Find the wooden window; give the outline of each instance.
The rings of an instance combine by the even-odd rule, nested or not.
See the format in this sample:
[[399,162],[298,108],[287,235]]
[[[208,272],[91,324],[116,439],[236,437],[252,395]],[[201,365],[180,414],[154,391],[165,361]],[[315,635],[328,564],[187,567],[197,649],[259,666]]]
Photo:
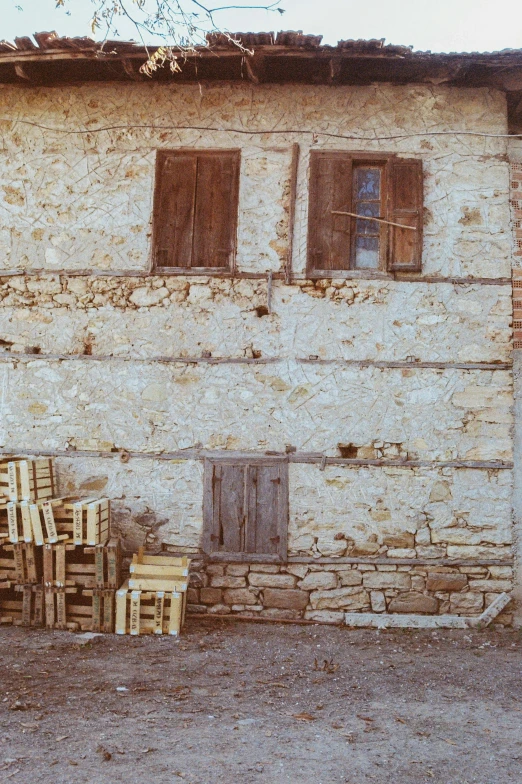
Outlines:
[[286,559],[288,514],[288,462],[281,460],[264,459],[234,460],[212,458],[205,461],[204,522],[203,548],[209,555],[243,553],[246,560],[261,557],[279,561]]
[[227,272],[233,270],[236,241],[240,151],[180,151],[158,151],[157,155],[153,223],[153,266],[155,270],[187,272],[187,270],[210,274]]
[[387,155],[330,151],[311,151],[310,170],[307,274],[314,276],[350,270],[375,271],[417,272],[421,271],[423,194],[422,161]]

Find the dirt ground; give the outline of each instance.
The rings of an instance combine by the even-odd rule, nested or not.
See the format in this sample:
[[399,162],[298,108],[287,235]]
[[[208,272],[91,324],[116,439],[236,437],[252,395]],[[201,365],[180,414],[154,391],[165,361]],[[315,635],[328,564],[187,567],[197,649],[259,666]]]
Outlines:
[[405,784],[519,784],[522,780],[522,635],[514,631],[460,632],[363,631],[321,626],[190,621],[181,639],[100,636],[89,642],[71,633],[1,627],[0,782],[40,784],[210,784],[214,782],[280,784],[361,784],[378,781]]

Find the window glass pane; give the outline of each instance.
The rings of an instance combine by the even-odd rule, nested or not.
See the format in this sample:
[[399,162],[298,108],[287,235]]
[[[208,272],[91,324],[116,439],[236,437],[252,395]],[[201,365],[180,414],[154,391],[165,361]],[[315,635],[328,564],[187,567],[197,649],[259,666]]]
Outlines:
[[355,259],[355,267],[361,269],[377,269],[379,266],[379,237],[375,236],[356,236]]
[[[360,215],[380,217],[380,202],[358,202],[357,214]],[[361,220],[357,220],[356,233],[359,234],[372,234],[376,235],[379,234],[379,227],[377,223],[371,221]]]
[[356,196],[357,200],[372,199],[380,199],[380,169],[371,168],[365,168],[361,167],[356,170],[357,177],[356,186]]

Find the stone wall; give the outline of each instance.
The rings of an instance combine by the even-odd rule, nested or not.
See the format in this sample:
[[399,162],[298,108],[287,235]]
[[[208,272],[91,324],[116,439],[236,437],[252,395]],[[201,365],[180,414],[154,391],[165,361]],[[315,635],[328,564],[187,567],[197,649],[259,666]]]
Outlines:
[[[290,463],[289,553],[293,557],[381,558],[411,591],[429,598],[434,612],[458,612],[453,594],[474,596],[475,607],[496,591],[466,584],[455,591],[420,587],[429,566],[459,571],[462,560],[480,560],[476,580],[498,580],[487,568],[509,570],[512,558],[513,380],[511,365],[511,274],[513,242],[510,230],[509,173],[506,139],[453,133],[505,134],[506,99],[496,90],[416,86],[331,87],[259,85],[90,85],[61,88],[2,87],[0,128],[0,448],[12,452],[56,454],[61,491],[112,496],[115,526],[131,550],[141,544],[198,553],[202,527],[203,458],[209,454],[288,452]],[[309,153],[318,148],[382,151],[422,158],[425,178],[423,271],[412,280],[395,280],[389,275],[346,275],[342,280],[305,280]],[[181,147],[241,149],[238,245],[234,279],[149,274],[155,150]],[[325,571],[334,591],[352,589],[371,608],[373,592],[382,591],[389,612],[398,596],[362,582],[343,586],[339,573],[359,570],[340,566]],[[289,259],[292,144],[300,144],[292,253]],[[340,612],[339,607],[314,608],[311,588],[301,612]],[[299,575],[278,568],[304,595]],[[290,609],[266,604],[264,592],[259,612]],[[272,274],[271,312],[267,314],[269,270]],[[289,262],[293,271],[290,285],[282,278]],[[387,570],[367,563],[367,573]]]
[[[475,566],[449,566],[417,564],[370,563],[366,561],[350,563],[336,563],[332,560],[328,563],[254,564],[214,564],[194,563],[188,594],[188,612],[194,614],[236,615],[281,620],[305,619],[329,623],[342,623],[346,612],[361,612],[411,614],[448,614],[476,618],[504,591],[510,592],[512,585],[512,568],[503,565]],[[509,608],[496,618],[496,623],[508,625],[512,622],[512,613]]]

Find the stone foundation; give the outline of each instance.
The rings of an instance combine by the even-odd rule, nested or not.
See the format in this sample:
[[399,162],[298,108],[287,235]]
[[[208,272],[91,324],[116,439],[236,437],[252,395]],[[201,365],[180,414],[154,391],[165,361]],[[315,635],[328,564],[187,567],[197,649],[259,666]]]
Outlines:
[[[207,563],[195,560],[192,565],[188,595],[188,612],[194,614],[235,615],[280,620],[309,620],[328,623],[342,623],[346,612],[362,612],[477,617],[503,592],[509,592],[512,587],[512,569],[510,565],[445,566],[430,564],[389,564],[362,562],[354,563],[289,563],[285,564]],[[507,611],[498,616],[496,623],[512,625],[512,613]]]

